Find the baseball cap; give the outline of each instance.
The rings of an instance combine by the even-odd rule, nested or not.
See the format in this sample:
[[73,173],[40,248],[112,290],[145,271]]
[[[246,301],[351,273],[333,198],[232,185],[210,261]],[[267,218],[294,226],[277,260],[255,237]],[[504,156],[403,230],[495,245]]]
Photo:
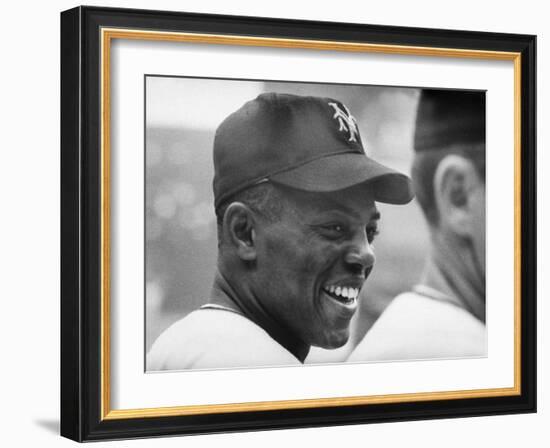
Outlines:
[[435,150],[443,150],[454,144],[466,144],[485,143],[486,131],[486,103],[484,91],[446,90],[439,89],[425,89],[421,91],[417,111],[415,136],[414,141],[414,148],[416,152]]
[[214,141],[214,178],[213,185],[216,208],[235,193],[267,180],[297,189],[312,192],[325,192],[336,191],[367,182],[372,183],[376,201],[397,204],[405,204],[413,198],[411,182],[407,176],[381,164],[366,155],[356,121],[346,106],[336,99],[275,93],[264,93],[244,105],[225,119],[217,129]]

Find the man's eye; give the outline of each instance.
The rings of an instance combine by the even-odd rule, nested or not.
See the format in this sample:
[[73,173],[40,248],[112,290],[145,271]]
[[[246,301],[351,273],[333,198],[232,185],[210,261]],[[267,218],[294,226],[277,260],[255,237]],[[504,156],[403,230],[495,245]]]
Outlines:
[[340,224],[328,224],[320,226],[320,227],[322,234],[329,237],[338,238],[342,236],[345,233],[346,229],[344,225]]
[[373,242],[375,238],[379,233],[379,231],[377,227],[371,227],[366,229],[367,240],[371,243]]

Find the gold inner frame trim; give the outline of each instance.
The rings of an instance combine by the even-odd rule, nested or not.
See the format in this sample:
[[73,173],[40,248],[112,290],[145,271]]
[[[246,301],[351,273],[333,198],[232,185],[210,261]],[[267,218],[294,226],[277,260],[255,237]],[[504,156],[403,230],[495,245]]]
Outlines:
[[[315,40],[270,38],[207,34],[149,31],[130,29],[102,28],[101,33],[101,235],[101,366],[101,402],[100,411],[102,420],[193,415],[274,410],[297,409],[374,404],[510,396],[521,394],[521,197],[521,53],[462,49],[361,43]],[[514,303],[514,387],[503,388],[379,395],[236,403],[207,405],[196,405],[115,410],[110,408],[111,397],[110,382],[111,375],[110,360],[110,149],[110,51],[112,39],[122,39],[265,47],[372,53],[514,61],[514,270],[515,274]]]

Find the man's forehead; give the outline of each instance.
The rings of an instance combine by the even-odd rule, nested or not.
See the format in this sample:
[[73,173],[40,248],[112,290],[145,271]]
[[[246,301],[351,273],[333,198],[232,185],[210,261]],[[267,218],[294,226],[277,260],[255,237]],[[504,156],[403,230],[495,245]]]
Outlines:
[[320,209],[319,211],[328,213],[332,212],[339,213],[343,213],[357,220],[371,221],[380,219],[380,213],[373,201],[371,202],[359,201],[351,205],[343,202],[337,202],[325,208]]
[[371,189],[347,189],[334,192],[313,193],[309,192],[297,192],[297,194],[291,194],[291,198],[297,203],[298,209],[305,213],[309,212],[324,213],[337,212],[346,214],[358,220],[376,220],[380,218],[380,213],[376,207],[374,199],[374,195]]

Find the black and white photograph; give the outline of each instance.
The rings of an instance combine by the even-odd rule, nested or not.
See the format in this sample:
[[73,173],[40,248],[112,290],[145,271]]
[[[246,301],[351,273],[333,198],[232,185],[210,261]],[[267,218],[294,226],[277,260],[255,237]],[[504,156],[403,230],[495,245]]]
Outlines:
[[466,359],[488,357],[486,326],[485,233],[486,91],[476,90],[294,82],[146,75],[144,80],[145,110],[145,285],[145,365],[148,372],[294,366],[323,364]]

